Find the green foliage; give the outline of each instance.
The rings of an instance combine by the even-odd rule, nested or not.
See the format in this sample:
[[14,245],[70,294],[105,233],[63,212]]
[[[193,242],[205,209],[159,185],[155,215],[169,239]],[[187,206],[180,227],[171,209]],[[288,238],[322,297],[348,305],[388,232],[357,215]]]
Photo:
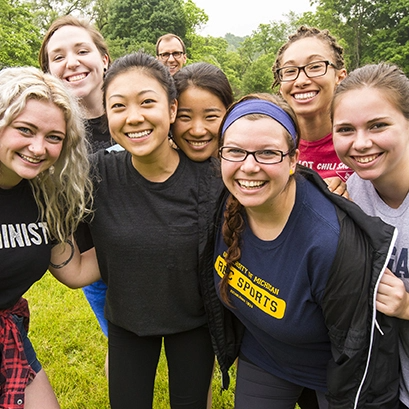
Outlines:
[[142,51],[149,54],[154,56],[156,53],[155,49],[155,45],[150,42],[145,41],[141,42],[132,39],[128,41],[124,39],[117,38],[112,40],[110,39],[107,40],[108,45],[110,54],[112,59],[114,60],[124,55],[135,52]]
[[126,48],[133,42],[139,43],[148,42],[155,44],[158,37],[169,32],[184,38],[186,34],[186,21],[181,0],[152,0],[148,2],[145,0],[117,0],[110,3],[107,24],[104,28],[103,33],[105,37],[111,40],[121,39]]
[[409,58],[408,53],[409,39],[407,34],[409,29],[409,10],[407,0],[314,0],[317,5],[316,13],[310,21],[314,21],[316,26],[329,29],[333,35],[337,37],[344,47],[347,63],[347,69],[351,70],[364,64],[385,61],[396,63],[409,75]]
[[38,66],[37,59],[37,53],[40,46],[39,36],[39,30],[32,22],[32,17],[27,4],[22,4],[17,0],[0,0],[0,69],[8,66],[31,65]]
[[243,76],[242,89],[243,87],[243,94],[255,92],[272,92],[271,88],[273,81],[273,76],[271,68],[275,60],[275,53],[261,55],[257,60],[253,62],[249,68]]
[[[48,273],[25,294],[29,302],[31,314],[30,330],[29,335],[38,356],[49,378],[62,409],[109,409],[107,381],[104,370],[104,365],[107,348],[107,341],[99,327],[95,317],[81,290],[71,290],[59,283]],[[165,356],[162,352],[155,383],[154,404],[154,409],[169,409],[169,403],[167,367]],[[221,380],[220,371],[216,369],[212,384],[214,409],[233,409],[233,393],[235,385],[235,367],[231,367],[231,373],[232,383],[228,391],[221,392]]]
[[188,48],[190,46],[192,37],[194,37],[196,32],[202,28],[208,21],[208,17],[204,10],[199,8],[192,0],[187,0],[182,4],[185,19],[186,23],[186,29],[185,44]]
[[227,74],[237,98],[247,92],[270,91],[270,69],[274,56],[279,48],[296,29],[299,25],[304,24],[329,30],[344,48],[346,65],[348,71],[364,64],[385,61],[397,64],[409,75],[409,15],[408,0],[310,0],[317,8],[300,16],[290,11],[283,21],[273,21],[268,24],[262,24],[247,37],[238,37],[231,33],[219,38],[197,34],[209,19],[206,13],[191,0],[78,0],[71,2],[63,0],[0,0],[0,67],[14,65],[37,65],[37,57],[42,35],[52,21],[59,15],[73,14],[90,18],[106,37],[113,59],[131,52],[142,50],[154,56],[156,39],[169,31],[182,37],[187,47],[188,62],[205,61],[215,64]]
[[225,38],[229,45],[228,47],[228,51],[237,51],[237,50],[243,42],[245,39],[245,37],[240,37],[230,33],[227,33],[224,38]]
[[409,6],[407,0],[384,0],[378,7],[376,11],[376,20],[380,22],[374,26],[372,30],[372,34],[368,39],[368,47],[363,54],[363,62],[374,62],[385,61],[397,64],[409,75]]
[[40,28],[40,32],[44,34],[50,25],[57,17],[71,14],[73,15],[86,17],[90,19],[94,18],[93,11],[93,0],[77,0],[69,2],[65,0],[27,0],[27,3],[32,11],[33,17],[33,23]]

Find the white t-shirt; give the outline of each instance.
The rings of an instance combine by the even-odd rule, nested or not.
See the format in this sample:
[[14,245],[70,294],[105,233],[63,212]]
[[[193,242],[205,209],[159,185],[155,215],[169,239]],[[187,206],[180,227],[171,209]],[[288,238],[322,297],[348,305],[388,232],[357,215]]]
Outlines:
[[[409,196],[408,194],[402,204],[396,209],[390,207],[380,198],[373,185],[370,181],[361,179],[357,174],[353,174],[347,181],[347,186],[351,199],[361,207],[368,215],[380,217],[383,221],[397,228],[398,232],[397,240],[388,267],[395,275],[403,280],[407,291],[409,292],[409,210]],[[409,406],[409,320],[400,320],[400,353],[401,367],[400,400],[407,406]]]

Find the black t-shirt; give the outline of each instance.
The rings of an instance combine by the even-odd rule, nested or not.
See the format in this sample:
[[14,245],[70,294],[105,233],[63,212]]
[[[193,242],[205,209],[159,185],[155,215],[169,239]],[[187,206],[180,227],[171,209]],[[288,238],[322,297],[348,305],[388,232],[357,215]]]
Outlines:
[[[104,115],[100,117],[86,120],[85,122],[87,134],[87,138],[90,143],[91,153],[95,153],[100,150],[105,150],[116,143],[111,137],[109,131],[106,116]],[[75,234],[75,239],[79,247],[81,252],[88,250],[93,247],[91,236],[87,225],[83,223],[80,223]]]
[[46,225],[39,220],[39,212],[28,180],[22,180],[18,185],[11,189],[0,189],[0,310],[13,306],[32,284],[41,278],[47,270],[49,265],[51,249],[51,244],[46,232]]
[[106,149],[115,144],[115,141],[111,138],[108,127],[106,117],[104,114],[103,116],[96,118],[86,120],[85,125],[86,125],[87,135],[88,140],[91,146],[91,152],[94,153],[100,150]]
[[198,274],[199,233],[198,226],[199,187],[201,178],[208,177],[204,167],[211,166],[210,162],[198,163],[190,161],[183,153],[179,152],[180,162],[174,174],[163,183],[155,183],[147,180],[138,173],[131,163],[131,156],[127,151],[109,153],[100,151],[94,157],[99,174],[95,186],[94,214],[90,226],[93,242],[95,246],[102,277],[108,286],[106,310],[106,316],[113,323],[136,333],[141,336],[170,334],[189,330],[205,324],[206,318],[199,287]]

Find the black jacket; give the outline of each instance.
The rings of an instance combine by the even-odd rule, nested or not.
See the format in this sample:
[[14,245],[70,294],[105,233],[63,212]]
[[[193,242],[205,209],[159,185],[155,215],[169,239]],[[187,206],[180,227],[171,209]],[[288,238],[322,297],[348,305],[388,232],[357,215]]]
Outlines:
[[[375,310],[375,299],[378,283],[387,265],[396,235],[396,230],[378,218],[368,216],[354,203],[329,191],[325,183],[315,171],[299,166],[298,173],[316,185],[336,206],[340,227],[340,235],[337,252],[330,273],[323,299],[322,308],[332,347],[332,358],[328,366],[328,399],[330,409],[353,409],[358,408],[397,409],[398,405],[399,373],[397,319],[385,316]],[[237,357],[244,328],[240,322],[226,309],[222,306],[216,294],[213,277],[213,253],[208,251],[203,260],[208,272],[203,276],[204,298],[215,350],[223,376],[223,387],[228,388],[228,369]],[[217,220],[221,219],[222,206],[229,192],[225,192],[220,199]],[[351,281],[350,269],[356,271],[355,279]],[[207,233],[215,233],[215,225]],[[351,294],[357,294],[352,298],[356,301],[351,304]]]
[[[213,160],[212,174],[207,178],[202,178],[203,184],[201,191],[203,191],[209,200],[203,201],[203,206],[198,205],[202,216],[199,220],[199,233],[200,237],[199,242],[199,279],[210,331],[212,338],[213,347],[222,373],[222,388],[226,390],[229,386],[229,376],[228,371],[238,355],[244,328],[240,321],[226,308],[222,304],[217,295],[213,278],[214,248],[216,231],[217,233],[216,223],[220,218],[217,213],[222,210],[222,204],[228,192],[224,188],[221,180],[219,162],[215,160]],[[211,203],[213,206],[207,206],[206,203]]]
[[[357,205],[344,198],[329,192],[325,183],[316,173],[300,166],[300,173],[318,187],[336,206],[341,231],[336,255],[330,273],[323,299],[322,307],[330,338],[333,358],[329,363],[327,376],[330,408],[342,409],[357,408],[398,409],[399,384],[398,320],[377,312],[375,302],[379,281],[388,263],[396,238],[397,232],[395,228],[383,222],[380,218],[367,216]],[[352,269],[357,272],[354,280],[345,281],[345,272]],[[354,292],[356,303],[350,303],[350,297]]]

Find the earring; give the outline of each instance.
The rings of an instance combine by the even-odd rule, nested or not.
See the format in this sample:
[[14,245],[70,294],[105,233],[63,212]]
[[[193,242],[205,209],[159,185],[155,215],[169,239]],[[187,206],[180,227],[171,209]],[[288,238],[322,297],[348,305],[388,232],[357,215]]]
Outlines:
[[289,172],[290,176],[294,174],[294,170],[292,169],[291,168]]
[[49,170],[49,174],[52,175],[53,175],[55,171],[55,167],[53,166],[54,165],[50,166]]

